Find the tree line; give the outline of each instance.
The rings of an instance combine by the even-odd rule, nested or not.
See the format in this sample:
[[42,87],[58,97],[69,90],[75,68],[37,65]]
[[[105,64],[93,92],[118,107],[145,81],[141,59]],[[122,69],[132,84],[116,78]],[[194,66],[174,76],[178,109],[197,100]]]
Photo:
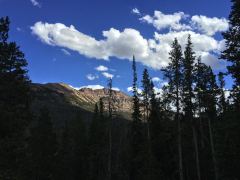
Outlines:
[[[47,108],[42,108],[37,115],[32,113],[31,106],[30,80],[27,74],[27,62],[23,53],[15,42],[9,42],[8,38],[10,21],[8,17],[0,18],[0,179],[7,180],[56,180],[77,180],[81,179],[88,180],[168,180],[213,180],[235,180],[240,179],[239,171],[240,155],[240,57],[239,49],[240,45],[240,1],[232,0],[233,4],[229,19],[230,29],[223,34],[226,44],[226,48],[221,54],[221,58],[230,61],[226,73],[221,72],[216,75],[211,68],[201,61],[201,57],[197,57],[193,49],[193,45],[190,34],[186,40],[186,46],[184,51],[176,38],[172,43],[168,65],[162,69],[163,74],[168,83],[162,89],[161,94],[156,93],[154,84],[146,68],[144,69],[141,81],[138,80],[136,62],[133,55],[132,68],[133,77],[132,86],[132,115],[131,122],[120,117],[114,105],[115,99],[112,87],[112,78],[108,83],[108,90],[107,105],[101,97],[95,108],[91,121],[86,120],[81,117],[81,113],[76,112],[76,117],[65,122],[64,128],[57,132],[52,122],[51,114]],[[225,75],[231,75],[234,81],[233,87],[230,91],[230,96],[226,96],[225,81]]]

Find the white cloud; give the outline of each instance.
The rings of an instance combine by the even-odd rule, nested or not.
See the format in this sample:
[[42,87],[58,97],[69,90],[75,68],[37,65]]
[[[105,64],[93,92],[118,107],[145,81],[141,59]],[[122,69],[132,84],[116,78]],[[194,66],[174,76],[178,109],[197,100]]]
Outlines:
[[112,79],[114,76],[114,75],[107,72],[103,72],[102,74],[104,77]]
[[145,23],[152,24],[157,30],[161,30],[164,29],[169,28],[173,30],[182,30],[191,29],[191,27],[185,24],[182,24],[181,21],[182,20],[189,16],[183,13],[185,12],[178,12],[171,14],[165,14],[160,11],[154,11],[154,16],[146,15],[139,19],[143,22],[147,22]]
[[[228,21],[226,18],[219,18],[215,17],[211,18],[203,15],[195,15],[191,17],[183,12],[176,12],[172,14],[164,14],[163,12],[159,11],[154,11],[154,16],[146,15],[140,18],[140,21],[145,22],[149,24],[151,24],[158,30],[160,30],[168,28],[171,30],[179,31],[180,30],[192,30],[194,29],[198,31],[207,35],[212,36],[216,33],[218,32],[222,32],[227,30],[229,26]],[[184,21],[184,23],[181,22]]]
[[97,71],[108,71],[108,67],[101,65],[95,68]]
[[30,0],[34,7],[35,6],[40,8],[41,6],[41,4],[36,0]]
[[141,15],[141,14],[139,10],[140,9],[134,8],[132,10],[133,15],[134,14]]
[[[105,87],[101,85],[88,85],[86,86],[76,87],[70,86],[73,88],[77,90],[81,89],[86,88],[94,90],[104,89]],[[120,91],[121,90],[117,87],[113,87],[112,90],[116,91]]]
[[201,56],[202,58],[202,62],[206,63],[205,64],[215,68],[215,69],[219,69],[219,70],[224,68],[225,66],[226,68],[226,62],[222,60],[218,60],[220,59],[216,56],[217,55],[211,54],[208,52],[202,52]]
[[224,18],[219,18],[215,17],[211,18],[201,15],[194,15],[196,16],[192,16],[191,20],[193,25],[199,30],[204,33],[210,36],[211,36],[218,32],[222,32],[227,30],[229,26],[228,23],[228,21]]
[[[128,87],[127,90],[129,92],[133,92],[133,88],[132,87]],[[142,92],[142,91],[139,87],[137,90],[140,95]]]
[[[77,30],[73,25],[69,26],[59,23],[53,24],[38,22],[33,26],[31,27],[33,34],[37,35],[41,41],[52,46],[58,46],[62,48],[65,48],[76,51],[80,54],[90,58],[109,60],[110,57],[115,57],[119,59],[126,59],[131,61],[134,54],[137,61],[147,66],[155,69],[159,69],[166,66],[169,61],[169,52],[171,49],[171,45],[174,38],[178,38],[180,44],[185,48],[188,35],[191,35],[195,51],[197,55],[205,55],[205,59],[208,57],[213,59],[214,54],[218,54],[225,46],[223,40],[218,41],[213,37],[203,34],[195,32],[192,30],[170,31],[165,33],[155,32],[152,38],[147,39],[142,36],[138,30],[127,28],[122,31],[112,28],[107,31],[103,31],[103,39],[98,40]],[[219,65],[220,61],[215,61],[211,60],[211,64],[213,68]],[[206,56],[206,54],[213,55],[211,56]]]
[[154,82],[160,82],[162,80],[158,77],[153,77],[152,80]]
[[98,85],[86,85],[88,86],[83,86],[77,89],[79,89],[88,88],[94,90],[100,89],[104,89],[104,86]]
[[116,91],[120,91],[120,89],[116,87],[113,87],[112,90]]
[[100,78],[96,75],[90,74],[87,74],[86,77],[88,80],[92,80],[90,81]]
[[70,56],[72,54],[70,52],[65,49],[61,49],[62,52],[66,55]]

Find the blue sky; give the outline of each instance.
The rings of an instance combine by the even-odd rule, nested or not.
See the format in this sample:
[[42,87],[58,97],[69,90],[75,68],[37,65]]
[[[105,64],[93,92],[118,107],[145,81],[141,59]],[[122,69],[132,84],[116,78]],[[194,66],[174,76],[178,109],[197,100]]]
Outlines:
[[[159,69],[167,64],[169,45],[174,37],[179,38],[181,44],[184,46],[186,37],[190,32],[198,55],[202,55],[203,61],[212,66],[216,72],[225,70],[226,63],[217,59],[220,51],[224,49],[224,42],[220,33],[228,28],[227,20],[231,5],[230,0],[142,0],[49,0],[0,0],[0,16],[9,16],[11,20],[10,40],[16,41],[24,52],[28,61],[29,76],[33,82],[43,83],[50,82],[63,82],[71,85],[75,87],[80,87],[90,85],[98,85],[105,86],[107,83],[107,77],[113,76],[114,87],[126,92],[132,81],[131,62],[131,55],[135,54],[137,61],[139,78],[141,75],[144,67],[147,67],[157,86],[160,87],[163,82],[162,75]],[[229,87],[231,84],[231,79],[227,78]]]

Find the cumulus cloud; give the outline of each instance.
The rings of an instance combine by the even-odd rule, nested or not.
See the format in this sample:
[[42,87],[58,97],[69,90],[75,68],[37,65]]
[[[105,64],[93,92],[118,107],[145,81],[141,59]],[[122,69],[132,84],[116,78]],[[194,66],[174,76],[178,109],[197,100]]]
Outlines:
[[104,77],[112,79],[114,76],[113,74],[107,72],[103,72],[102,74]]
[[224,18],[219,18],[215,17],[211,18],[201,15],[194,15],[196,16],[192,16],[191,20],[193,25],[199,30],[204,33],[210,36],[211,36],[218,32],[222,32],[227,30],[229,26],[228,21]]
[[134,8],[132,10],[133,15],[134,14],[141,15],[141,14],[139,10],[140,9]]
[[[111,57],[115,57],[119,59],[126,59],[131,61],[134,54],[137,61],[145,65],[154,69],[160,69],[169,63],[169,52],[171,48],[172,41],[177,38],[184,49],[185,47],[188,35],[191,34],[193,45],[197,55],[202,55],[203,59],[210,58],[205,62],[214,68],[219,66],[220,61],[216,61],[216,54],[220,52],[225,46],[223,40],[218,40],[213,37],[201,32],[195,32],[192,30],[186,30],[174,31],[164,32],[166,33],[155,32],[152,38],[148,39],[144,38],[138,30],[130,28],[127,28],[122,31],[112,28],[102,32],[103,38],[98,40],[93,37],[78,31],[73,25],[67,26],[61,23],[49,24],[50,23],[37,22],[31,27],[32,33],[36,35],[42,42],[52,46],[57,46],[66,49],[74,50],[87,57],[105,60],[109,60]],[[174,19],[171,28],[178,29],[182,28],[176,28],[180,22],[179,18],[174,18],[170,16]],[[175,16],[182,17],[187,16],[183,13],[175,13]],[[102,66],[99,71],[105,71]],[[104,73],[104,76],[109,76]],[[168,25],[164,27],[170,26]]]
[[98,70],[96,71],[108,71],[108,67],[101,65],[100,65],[94,69]]
[[41,4],[36,0],[30,0],[34,7],[35,6],[40,8],[41,6]]
[[90,81],[100,78],[96,75],[90,74],[87,74],[86,77],[88,80],[92,80]]
[[191,17],[183,12],[178,12],[170,14],[164,14],[163,12],[159,11],[154,11],[154,15],[153,16],[149,15],[146,15],[140,18],[140,21],[153,25],[157,30],[160,30],[168,28],[171,30],[179,31],[180,30],[196,30],[207,35],[212,36],[216,33],[218,32],[222,32],[227,30],[229,26],[228,21],[226,18],[209,17],[202,15],[195,15]]
[[70,56],[72,54],[70,52],[65,49],[61,49],[62,52],[66,55]]
[[187,17],[189,16],[184,13],[185,12],[178,12],[171,14],[165,14],[160,11],[154,11],[154,16],[146,15],[139,19],[143,22],[147,22],[145,23],[152,24],[157,30],[161,30],[164,29],[169,28],[173,30],[182,30],[191,29],[191,27],[185,24],[181,23],[181,21]]

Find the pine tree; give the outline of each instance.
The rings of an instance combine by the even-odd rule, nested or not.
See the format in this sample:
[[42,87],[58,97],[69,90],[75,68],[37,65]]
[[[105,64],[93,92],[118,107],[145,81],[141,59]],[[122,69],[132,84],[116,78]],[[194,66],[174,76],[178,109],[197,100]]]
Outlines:
[[228,72],[231,74],[234,79],[235,83],[233,87],[233,93],[236,110],[236,114],[237,112],[240,118],[239,111],[240,113],[240,60],[239,62],[240,56],[239,52],[240,42],[240,4],[239,0],[232,0],[233,5],[232,6],[231,12],[229,16],[229,26],[230,26],[228,31],[223,33],[223,36],[226,41],[226,48],[222,53],[221,59],[222,58],[228,60],[231,64],[226,68],[228,68]]
[[[142,87],[143,91],[142,89],[143,105],[144,112],[143,114],[144,118],[144,122],[147,123],[148,123],[149,114],[150,98],[151,94],[150,83],[150,79],[149,74],[147,69],[145,68],[143,72],[142,85]],[[149,134],[149,128],[148,130],[148,136]]]
[[169,54],[170,63],[168,65],[164,70],[163,68],[164,74],[164,75],[169,81],[169,86],[168,86],[170,94],[170,97],[174,103],[174,107],[176,108],[175,119],[178,125],[178,130],[177,128],[178,134],[178,146],[179,166],[179,180],[183,180],[183,166],[182,147],[182,134],[181,129],[182,129],[181,125],[180,112],[181,108],[180,107],[181,96],[180,95],[181,91],[182,79],[182,60],[183,60],[181,47],[176,38],[175,39],[172,44],[172,49]]
[[213,122],[215,122],[217,117],[216,107],[217,105],[217,97],[216,99],[217,93],[217,89],[216,78],[210,66],[208,68],[208,75],[209,81],[208,92],[207,97],[208,101],[206,110],[208,115],[208,122],[209,134],[211,153],[213,161],[213,166],[214,170],[215,180],[218,180],[219,178],[218,166],[217,162],[215,146],[214,139]]
[[133,112],[132,116],[134,123],[140,123],[141,121],[140,105],[139,101],[138,92],[137,81],[137,77],[135,57],[133,55],[132,71],[133,69],[133,87],[132,85],[133,93]]
[[[206,153],[205,154],[205,156],[201,158],[206,160],[210,159],[209,164],[208,164],[204,166],[206,167],[202,168],[205,172],[207,172],[207,168],[211,169],[214,174],[214,179],[219,179],[218,165],[217,161],[214,139],[215,139],[214,128],[213,124],[216,122],[217,114],[216,109],[217,103],[217,99],[216,99],[218,88],[216,83],[216,79],[211,67],[201,62],[201,58],[199,56],[198,61],[196,65],[196,87],[195,87],[197,110],[197,114],[199,121],[200,131],[201,147],[201,151]],[[209,171],[208,173],[204,175],[207,177],[211,177],[211,173]],[[206,154],[209,154],[209,156],[207,155]],[[209,167],[206,166],[209,165]],[[206,128],[203,127],[208,127]],[[206,152],[211,152],[209,153]]]
[[193,102],[194,96],[193,87],[194,79],[194,74],[193,72],[194,68],[195,54],[193,50],[193,45],[191,41],[191,37],[189,34],[187,44],[184,52],[183,67],[183,101],[185,117],[186,121],[190,122],[192,127],[193,138],[195,153],[196,166],[197,172],[197,176],[198,180],[201,180],[200,164],[199,159],[198,138],[197,135],[196,123],[196,119],[194,119],[194,115],[195,109]]
[[152,94],[153,92],[154,94],[152,87],[153,89],[149,75],[148,70],[145,68],[143,72],[142,85],[143,91],[142,89],[142,94],[141,94],[143,98],[143,116],[144,116],[143,120],[146,126],[147,144],[146,144],[149,152],[150,150],[150,124],[149,120],[150,106],[150,101]]
[[112,129],[113,113],[114,109],[113,105],[114,107],[113,101],[114,101],[113,97],[112,82],[112,78],[110,78],[108,84],[108,180],[111,180],[112,178]]
[[133,103],[133,107],[132,120],[129,135],[130,146],[129,149],[129,154],[131,160],[129,170],[129,178],[133,180],[137,180],[144,179],[145,174],[144,169],[145,165],[144,156],[145,155],[144,150],[145,146],[144,145],[145,140],[144,139],[144,135],[142,122],[141,118],[140,107],[138,92],[137,83],[137,78],[136,65],[135,58],[133,55],[132,71],[133,69],[133,87],[132,85],[133,93],[133,100],[132,98]]
[[231,63],[228,67],[228,72],[233,76],[234,82],[233,88],[231,94],[232,99],[233,97],[234,105],[234,110],[231,110],[231,114],[228,118],[232,120],[228,123],[232,128],[226,129],[226,147],[228,143],[228,146],[225,150],[226,159],[229,159],[224,162],[224,166],[226,170],[227,177],[230,177],[238,179],[240,174],[236,168],[236,164],[239,163],[240,155],[235,152],[240,152],[240,147],[238,143],[240,135],[240,125],[239,121],[240,117],[240,55],[239,51],[240,43],[240,0],[232,0],[232,6],[231,11],[229,17],[229,30],[223,33],[223,36],[226,42],[226,49],[222,53],[221,58],[225,59]]
[[163,160],[163,155],[166,145],[164,141],[166,137],[164,137],[163,118],[163,114],[162,109],[161,109],[159,100],[158,100],[154,91],[154,85],[152,81],[150,81],[150,109],[149,116],[150,136],[150,141],[151,149],[150,147],[151,152],[149,154],[150,164],[152,169],[150,170],[151,176],[149,176],[153,179],[154,178],[159,179],[163,178],[162,172]]
[[[141,95],[143,99],[143,113],[144,119],[143,117],[144,126],[146,127],[146,131],[145,133],[146,135],[145,142],[143,142],[143,145],[147,147],[144,148],[146,149],[146,153],[148,157],[146,161],[146,175],[147,179],[149,179],[158,178],[153,174],[154,169],[153,165],[154,159],[152,151],[151,133],[150,129],[151,130],[151,121],[154,122],[158,121],[157,117],[155,116],[159,110],[157,105],[157,101],[155,97],[154,88],[154,86],[152,82],[147,69],[145,68],[143,72],[142,85],[142,93]],[[155,103],[155,107],[151,106]],[[150,112],[151,114],[151,120],[150,117]]]
[[15,42],[8,42],[9,32],[9,28],[10,22],[8,17],[4,17],[0,19],[0,168],[0,179],[16,179],[19,173],[21,173],[20,166],[23,163],[19,163],[24,160],[25,152],[25,130],[28,125],[31,118],[30,114],[29,105],[30,101],[29,88],[30,81],[27,75],[27,69],[26,71],[27,62],[22,51],[20,49]]

